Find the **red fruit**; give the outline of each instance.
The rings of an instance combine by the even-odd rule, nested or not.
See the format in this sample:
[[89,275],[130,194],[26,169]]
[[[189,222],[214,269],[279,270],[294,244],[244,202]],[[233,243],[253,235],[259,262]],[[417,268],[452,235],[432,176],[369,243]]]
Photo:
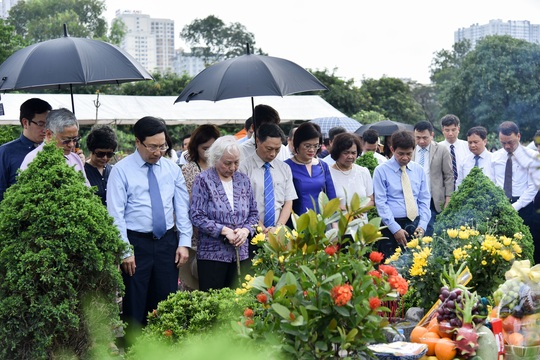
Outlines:
[[337,246],[335,245],[330,245],[326,247],[324,251],[326,251],[324,252],[330,256],[332,256],[336,253],[337,249]]
[[478,347],[478,340],[479,336],[471,324],[464,324],[463,326],[457,329],[455,343],[457,348],[460,355],[467,358],[475,355]]
[[254,313],[252,309],[248,308],[244,310],[244,316],[249,318],[253,317]]
[[256,297],[258,301],[264,304],[267,303],[267,298],[266,294],[262,293],[261,293],[256,296]]

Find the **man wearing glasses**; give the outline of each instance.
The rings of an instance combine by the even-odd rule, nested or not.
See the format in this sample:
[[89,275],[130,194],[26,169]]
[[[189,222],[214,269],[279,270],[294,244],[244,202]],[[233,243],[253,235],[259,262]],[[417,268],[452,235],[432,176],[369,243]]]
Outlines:
[[192,227],[189,217],[189,197],[185,181],[180,167],[162,155],[168,150],[167,139],[167,130],[163,120],[149,116],[138,120],[133,129],[136,140],[136,151],[115,164],[109,176],[107,192],[107,209],[113,218],[123,240],[133,248],[124,255],[121,266],[125,290],[122,306],[123,320],[127,322],[126,333],[127,346],[132,345],[133,338],[146,323],[147,314],[157,308],[157,304],[178,289],[178,267],[186,263],[189,257],[188,247],[191,247]]
[[[76,145],[80,140],[79,134],[79,124],[74,114],[68,109],[63,108],[55,110],[51,110],[46,117],[45,130],[45,142],[55,141],[58,148],[62,148],[64,152],[64,156],[68,165],[81,172],[84,176],[86,185],[90,186],[84,170],[84,156],[79,149],[79,153],[75,153]],[[44,142],[26,155],[21,165],[21,171],[25,170],[43,148]]]
[[45,123],[47,114],[53,108],[45,101],[37,98],[33,98],[24,102],[20,108],[20,122],[23,128],[21,136],[17,139],[0,146],[0,201],[2,201],[7,188],[14,184],[16,180],[16,174],[25,156],[43,142],[45,135]]

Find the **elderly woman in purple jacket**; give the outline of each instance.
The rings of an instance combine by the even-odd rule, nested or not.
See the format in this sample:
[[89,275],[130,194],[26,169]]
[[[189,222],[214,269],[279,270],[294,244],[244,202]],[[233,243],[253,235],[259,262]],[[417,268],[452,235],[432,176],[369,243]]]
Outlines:
[[236,140],[233,136],[225,136],[217,139],[207,151],[207,160],[209,168],[197,176],[193,184],[190,214],[193,226],[199,229],[197,255],[197,266],[199,281],[199,289],[204,291],[226,287],[231,287],[237,276],[237,253],[240,260],[242,269],[249,265],[248,252],[248,240],[258,222],[258,211],[249,179],[245,174],[238,172],[240,153]]

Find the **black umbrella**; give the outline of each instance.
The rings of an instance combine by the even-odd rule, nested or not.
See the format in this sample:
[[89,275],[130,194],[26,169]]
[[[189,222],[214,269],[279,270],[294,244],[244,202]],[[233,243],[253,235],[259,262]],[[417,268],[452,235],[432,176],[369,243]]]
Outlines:
[[153,80],[152,76],[134,59],[128,54],[116,46],[102,41],[68,36],[66,27],[64,24],[64,37],[33,44],[14,53],[0,65],[0,91],[8,91],[28,89],[63,88],[69,88],[71,92],[72,109],[74,113],[73,93],[72,85],[101,84],[116,84],[141,80]]
[[249,46],[247,54],[220,62],[207,68],[194,77],[178,97],[174,103],[185,101],[200,100],[218,101],[226,99],[246,97],[251,97],[252,112],[254,108],[253,96],[280,96],[309,91],[328,90],[323,84],[309,72],[295,63],[285,59],[261,55],[249,54]]
[[395,131],[402,130],[406,130],[413,131],[414,127],[413,125],[398,122],[389,120],[384,120],[379,122],[371,124],[367,124],[363,125],[354,132],[360,136],[362,136],[364,132],[368,129],[373,129],[377,131],[380,136],[388,136],[392,135]]

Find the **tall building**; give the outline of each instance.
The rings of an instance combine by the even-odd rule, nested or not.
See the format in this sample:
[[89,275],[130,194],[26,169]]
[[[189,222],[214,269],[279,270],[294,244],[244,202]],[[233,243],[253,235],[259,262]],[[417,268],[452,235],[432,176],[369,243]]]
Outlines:
[[9,15],[9,11],[12,7],[16,5],[19,0],[1,0],[1,12],[0,17],[3,19],[7,19],[8,15]]
[[540,44],[540,25],[532,24],[528,21],[524,20],[520,21],[512,21],[512,20],[505,22],[499,19],[495,20],[490,20],[489,23],[484,25],[474,24],[467,28],[461,28],[454,32],[454,42],[456,43],[465,40],[465,39],[470,40],[472,47],[474,48],[479,40],[490,35],[508,35],[514,38],[524,40],[533,43]]
[[185,73],[192,77],[196,76],[198,73],[205,69],[205,63],[201,57],[194,56],[190,53],[186,53],[183,49],[177,49],[173,62],[173,71],[178,74],[181,75]]
[[173,59],[175,55],[174,46],[174,21],[169,19],[161,19],[151,18],[149,15],[143,14],[139,11],[123,10],[125,11],[116,10],[116,17],[122,20],[126,26],[127,30],[126,34],[120,46],[137,60],[144,68],[150,72],[158,71],[163,73],[169,71],[173,71]]

